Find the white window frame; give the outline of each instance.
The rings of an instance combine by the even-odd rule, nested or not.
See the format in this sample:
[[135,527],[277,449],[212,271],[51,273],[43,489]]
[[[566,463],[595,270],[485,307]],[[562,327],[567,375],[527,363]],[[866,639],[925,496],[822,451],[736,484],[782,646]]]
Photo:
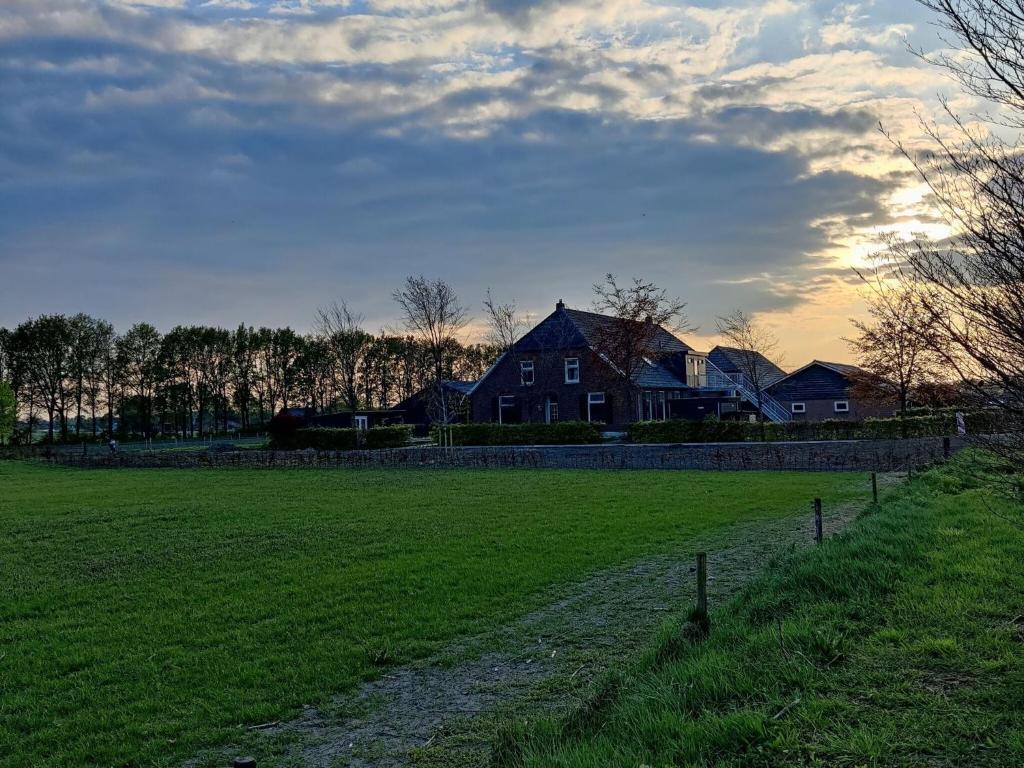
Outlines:
[[834,401],[834,413],[850,413],[850,404],[848,400],[841,401]]
[[[520,370],[521,384],[524,386],[533,386],[535,382],[535,368],[534,361],[530,360],[525,360],[520,362]],[[527,374],[529,375],[529,379],[527,381]]]
[[[573,358],[564,358],[564,364],[565,384],[578,384],[581,380],[581,373],[580,360],[577,356]],[[570,370],[575,370],[575,378],[570,378]]]
[[589,392],[587,402],[587,421],[592,422],[591,409],[593,405],[606,405],[606,396],[604,392]]
[[807,410],[805,403],[791,403],[791,412],[794,414],[806,414]]
[[545,420],[547,424],[557,423],[559,419],[559,405],[557,401],[549,398],[545,403]]
[[[499,395],[498,400],[498,423],[503,425],[503,411],[505,407],[514,408],[516,404],[515,399],[515,395]],[[511,402],[506,406],[505,401],[510,400]]]
[[354,422],[355,428],[359,430],[364,431],[369,429],[369,417],[365,415],[354,415]]

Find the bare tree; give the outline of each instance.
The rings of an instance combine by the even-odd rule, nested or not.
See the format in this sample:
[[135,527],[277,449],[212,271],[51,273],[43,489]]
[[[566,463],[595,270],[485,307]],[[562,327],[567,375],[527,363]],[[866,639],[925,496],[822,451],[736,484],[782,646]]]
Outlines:
[[453,288],[441,279],[430,280],[422,276],[409,276],[403,285],[393,293],[393,298],[400,307],[404,328],[424,344],[429,354],[432,366],[432,384],[437,400],[435,406],[440,423],[448,424],[452,415],[444,383],[445,360],[446,352],[469,321],[468,310],[460,302]]
[[865,370],[865,376],[855,384],[861,397],[881,403],[896,405],[902,414],[906,413],[912,396],[928,381],[938,377],[941,367],[935,350],[938,343],[935,318],[923,305],[916,286],[889,280],[877,270],[872,274],[857,272],[870,287],[866,302],[871,321],[851,321],[857,332],[856,336],[845,340],[857,355],[859,366]]
[[765,438],[764,415],[767,388],[776,380],[773,374],[783,362],[778,351],[779,343],[777,336],[768,328],[757,323],[752,316],[738,309],[729,314],[718,318],[716,322],[717,331],[734,349],[732,358],[749,384],[748,390],[754,394],[758,420],[762,425],[762,438]]
[[362,326],[364,319],[362,315],[354,312],[343,301],[318,310],[315,325],[317,332],[321,334],[329,346],[340,378],[341,392],[349,409],[353,411],[358,410],[361,378],[365,367],[367,356],[374,342],[374,337],[365,331]]
[[1024,155],[1020,133],[1024,125],[1024,0],[918,0],[921,4],[937,13],[949,47],[958,51],[929,60],[953,75],[968,93],[994,103],[996,114],[974,116],[990,129],[971,127],[943,103],[958,132],[958,138],[946,138],[935,126],[925,126],[934,147],[928,154],[915,154],[896,142],[927,183],[956,234],[947,244],[935,244],[925,241],[891,242],[890,253],[898,268],[897,275],[908,284],[920,285],[921,307],[935,321],[935,351],[951,372],[958,376],[980,404],[995,405],[1004,411],[1003,428],[1010,436],[985,442],[988,448],[1018,470],[1024,469]]
[[594,284],[594,308],[598,313],[613,317],[612,322],[602,324],[597,328],[593,341],[595,351],[613,371],[612,387],[617,384],[630,408],[634,406],[639,388],[634,380],[648,360],[654,361],[666,354],[673,339],[672,334],[690,328],[685,312],[686,304],[652,283],[635,278],[627,285],[620,285],[610,272],[602,282]]
[[486,314],[488,325],[487,343],[499,349],[502,353],[510,351],[521,336],[528,323],[527,318],[519,314],[518,308],[515,302],[501,304],[494,299],[490,288],[488,287],[483,305]]

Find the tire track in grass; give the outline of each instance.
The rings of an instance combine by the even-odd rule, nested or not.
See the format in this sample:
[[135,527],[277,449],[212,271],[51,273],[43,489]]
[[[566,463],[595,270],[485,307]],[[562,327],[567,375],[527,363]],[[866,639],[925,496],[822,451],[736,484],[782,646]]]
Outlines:
[[[677,557],[659,557],[598,573],[566,590],[545,607],[495,631],[456,644],[431,659],[399,667],[320,708],[309,707],[295,720],[254,728],[236,748],[208,753],[187,765],[193,768],[230,764],[230,755],[252,752],[260,755],[260,765],[310,768],[397,768],[401,766],[478,766],[485,763],[496,728],[508,718],[527,719],[565,709],[592,690],[594,682],[610,668],[623,663],[652,640],[652,636],[671,615],[684,613],[694,601],[693,553],[703,548],[709,552],[709,596],[714,609],[762,571],[773,557],[814,542],[813,518],[809,508],[784,518],[736,525],[713,537],[696,541]],[[840,532],[866,507],[856,502],[826,511],[826,536]]]

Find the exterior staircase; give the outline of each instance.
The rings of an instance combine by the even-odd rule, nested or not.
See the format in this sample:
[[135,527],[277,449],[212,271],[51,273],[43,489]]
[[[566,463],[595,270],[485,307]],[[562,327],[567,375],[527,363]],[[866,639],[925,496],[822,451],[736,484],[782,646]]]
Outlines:
[[[737,373],[727,374],[707,360],[707,380],[706,385],[707,389],[732,391],[754,406],[758,407],[758,400],[757,389],[745,375]],[[785,423],[792,420],[792,413],[780,402],[763,391],[761,397],[761,410],[764,417],[775,423]]]

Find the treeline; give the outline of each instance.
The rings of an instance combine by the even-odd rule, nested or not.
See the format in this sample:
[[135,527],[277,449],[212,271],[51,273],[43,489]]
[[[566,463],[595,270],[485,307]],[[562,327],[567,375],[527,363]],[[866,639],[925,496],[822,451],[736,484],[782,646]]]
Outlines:
[[[241,325],[235,330],[206,326],[178,326],[163,335],[151,324],[138,323],[121,334],[107,321],[85,315],[57,315],[39,316],[11,329],[0,328],[0,381],[6,381],[14,392],[18,414],[25,425],[15,437],[21,442],[34,440],[43,424],[49,440],[71,441],[113,435],[175,434],[189,436],[260,428],[281,408],[308,407],[321,411],[339,408],[387,408],[420,391],[436,378],[438,352],[426,341],[409,336],[362,334],[357,358],[326,334],[300,334],[289,328],[257,328]],[[479,344],[465,345],[447,338],[440,355],[445,379],[478,379],[498,355],[495,347]]]

